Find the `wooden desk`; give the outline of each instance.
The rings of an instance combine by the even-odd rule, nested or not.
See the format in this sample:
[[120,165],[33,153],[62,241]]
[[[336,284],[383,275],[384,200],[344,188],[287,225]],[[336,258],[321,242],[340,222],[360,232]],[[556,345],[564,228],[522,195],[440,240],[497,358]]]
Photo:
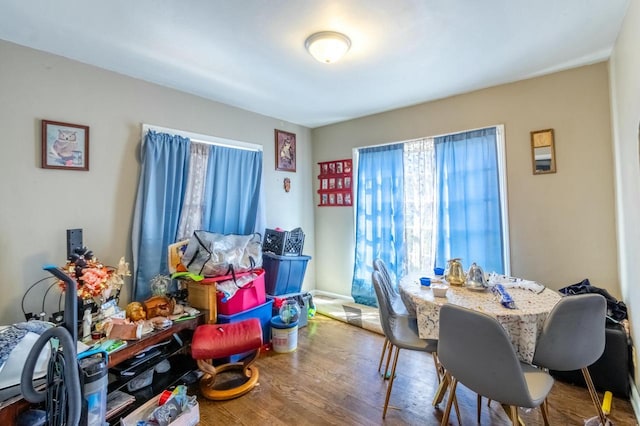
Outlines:
[[140,340],[132,341],[128,341],[127,346],[109,355],[108,366],[109,368],[113,367],[139,353],[151,346],[168,339],[174,334],[187,329],[194,330],[199,325],[204,323],[205,315],[201,313],[194,318],[177,322],[167,329],[156,331],[144,336]]
[[[156,344],[167,340],[171,338],[173,334],[185,330],[193,330],[199,325],[205,323],[205,316],[209,314],[205,312],[200,314],[194,318],[177,322],[167,329],[153,332],[136,341],[130,341],[124,348],[112,353],[109,357],[108,366],[110,368],[115,366],[139,353],[149,347]],[[32,404],[17,396],[13,401],[4,406],[0,410],[0,424],[7,425],[12,425],[16,424],[17,416],[28,409]]]

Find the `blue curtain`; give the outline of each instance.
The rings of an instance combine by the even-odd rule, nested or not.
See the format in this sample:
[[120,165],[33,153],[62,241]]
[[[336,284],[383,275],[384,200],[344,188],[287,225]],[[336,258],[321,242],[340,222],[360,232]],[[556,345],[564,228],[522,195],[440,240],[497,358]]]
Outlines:
[[167,246],[175,241],[180,211],[182,206],[186,183],[191,140],[178,136],[148,131],[142,149],[142,163],[135,210],[132,237],[133,258],[135,270],[133,300],[145,300],[151,295],[149,280],[156,275],[167,271]]
[[384,260],[391,273],[400,276],[398,269],[404,266],[404,225],[403,202],[404,195],[403,184],[403,144],[359,149],[356,207],[356,240],[354,273],[352,285],[352,296],[357,303],[373,306],[377,306],[375,293],[371,280],[373,260],[378,257]]
[[206,198],[203,214],[203,229],[218,233],[247,235],[254,232],[257,218],[262,170],[262,152],[217,146],[211,146],[206,180],[205,193],[210,195]]
[[436,266],[446,266],[446,260],[453,258],[461,258],[466,269],[474,261],[487,272],[504,273],[503,241],[497,151],[496,128],[489,128],[464,133],[435,138],[436,166],[436,198],[437,202],[436,239]]

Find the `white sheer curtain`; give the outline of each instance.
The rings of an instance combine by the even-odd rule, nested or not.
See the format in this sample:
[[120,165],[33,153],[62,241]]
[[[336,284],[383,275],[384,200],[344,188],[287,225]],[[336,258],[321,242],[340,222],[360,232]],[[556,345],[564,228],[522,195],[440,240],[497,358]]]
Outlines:
[[435,168],[434,138],[425,138],[404,143],[404,186],[405,198],[404,202],[406,263],[406,273],[422,273],[433,270],[435,259],[434,251],[435,231],[435,178],[434,174]]
[[198,143],[192,141],[190,148],[189,166],[186,189],[177,233],[177,241],[190,238],[195,230],[201,229],[202,223],[202,216],[205,192],[205,180],[210,149],[210,145]]

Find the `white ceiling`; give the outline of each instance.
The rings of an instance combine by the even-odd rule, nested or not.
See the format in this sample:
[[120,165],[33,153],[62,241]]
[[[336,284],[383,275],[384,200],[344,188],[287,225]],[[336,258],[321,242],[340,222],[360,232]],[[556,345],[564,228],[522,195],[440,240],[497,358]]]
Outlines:
[[[0,0],[0,39],[52,53],[311,128],[608,59],[630,0],[106,0]],[[341,31],[352,39],[351,49],[341,61],[328,65],[315,61],[304,49],[304,40],[312,33],[325,30]]]

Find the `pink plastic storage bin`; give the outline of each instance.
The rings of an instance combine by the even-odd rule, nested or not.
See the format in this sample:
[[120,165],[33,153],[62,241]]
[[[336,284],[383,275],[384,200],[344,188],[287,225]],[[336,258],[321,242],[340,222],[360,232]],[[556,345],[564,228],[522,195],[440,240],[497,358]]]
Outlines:
[[[226,302],[222,301],[224,295],[220,292],[216,293],[217,299],[217,310],[218,314],[227,315],[233,315],[266,303],[265,281],[264,277],[265,273],[263,269],[258,269],[253,272],[258,276],[251,282],[238,289],[234,295]],[[230,275],[224,279],[233,279]],[[219,276],[216,281],[223,281]]]

